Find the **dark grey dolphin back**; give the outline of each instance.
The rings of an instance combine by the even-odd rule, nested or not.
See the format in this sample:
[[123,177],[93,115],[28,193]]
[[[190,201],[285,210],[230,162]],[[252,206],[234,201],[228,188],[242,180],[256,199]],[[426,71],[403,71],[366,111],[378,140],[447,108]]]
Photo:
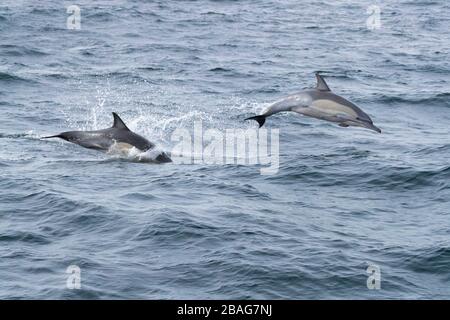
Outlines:
[[110,129],[106,129],[111,139],[115,140],[117,142],[126,143],[132,145],[142,151],[146,151],[154,147],[155,145],[143,137],[133,132],[129,129],[121,118],[114,112],[113,113],[114,120],[113,125]]
[[81,146],[86,148],[98,150],[107,150],[112,146],[111,140],[108,136],[104,134],[103,129],[98,131],[73,131],[63,132],[57,135],[48,137],[42,137],[45,138],[60,138],[67,141]]
[[117,114],[113,112],[114,121],[112,127],[105,129],[90,131],[70,131],[61,133],[53,136],[43,137],[44,138],[59,138],[77,144],[86,148],[107,151],[115,143],[125,143],[133,146],[142,151],[146,151],[155,147],[155,145],[143,137],[131,131]]

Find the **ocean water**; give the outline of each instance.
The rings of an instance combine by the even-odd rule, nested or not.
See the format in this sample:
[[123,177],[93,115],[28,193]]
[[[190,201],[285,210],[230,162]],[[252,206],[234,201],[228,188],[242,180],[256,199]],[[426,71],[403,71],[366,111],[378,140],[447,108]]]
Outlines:
[[[0,299],[50,299],[359,299],[450,298],[450,50],[449,1],[295,1],[143,1],[117,0],[111,1],[1,0],[0,11]],[[171,151],[177,145],[172,138],[177,128],[193,132],[195,122],[222,132],[227,129],[256,129],[256,123],[242,121],[285,95],[315,85],[314,71],[322,71],[331,89],[354,102],[372,117],[382,134],[358,128],[342,128],[333,124],[290,113],[275,115],[267,120],[267,130],[279,129],[279,169],[275,174],[262,176],[259,165],[190,163],[151,164],[85,149],[62,141],[39,139],[63,131],[107,128],[112,122],[111,112],[117,111],[132,130],[155,142],[161,150]],[[80,30],[67,29],[67,7],[76,3],[80,9]],[[368,6],[380,6],[380,27],[371,31],[367,26]],[[368,289],[368,266],[379,270],[380,289]],[[73,279],[66,269],[71,265],[79,267],[81,289],[69,289]]]

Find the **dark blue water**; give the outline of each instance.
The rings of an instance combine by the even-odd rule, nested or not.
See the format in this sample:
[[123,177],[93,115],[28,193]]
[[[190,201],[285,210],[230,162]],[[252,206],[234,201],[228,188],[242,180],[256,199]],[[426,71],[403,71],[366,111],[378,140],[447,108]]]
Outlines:
[[[23,1],[1,0],[0,11],[0,299],[109,298],[285,298],[289,299],[450,298],[450,134],[450,22],[448,1],[130,1]],[[131,129],[153,141],[162,149],[171,151],[175,144],[170,138],[177,127],[192,131],[194,122],[201,121],[206,128],[254,128],[256,124],[241,121],[284,95],[315,84],[313,71],[323,71],[331,88],[359,105],[384,132],[380,134],[357,128],[346,128],[293,114],[279,114],[268,119],[267,128],[280,128],[280,166],[277,175],[261,175],[257,165],[165,164],[138,163],[60,141],[40,140],[41,136],[69,130],[98,129],[111,126],[111,111],[119,112]],[[81,7],[81,30],[66,29],[66,7],[75,3]],[[373,31],[366,27],[367,7],[373,3],[381,7],[381,28]],[[368,290],[366,268],[373,263],[381,269],[381,290]],[[67,266],[76,264],[81,270],[81,290],[66,288]]]

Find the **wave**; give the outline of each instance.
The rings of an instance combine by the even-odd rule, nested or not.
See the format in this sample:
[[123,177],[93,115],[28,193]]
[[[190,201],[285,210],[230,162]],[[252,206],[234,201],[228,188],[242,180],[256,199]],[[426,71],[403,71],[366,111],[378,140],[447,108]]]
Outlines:
[[10,73],[0,72],[0,82],[6,82],[4,83],[15,82],[31,82],[31,81],[20,77],[16,75]]
[[164,71],[164,68],[162,67],[154,67],[148,66],[146,67],[140,67],[136,68],[139,70],[150,71]]
[[374,99],[379,103],[392,104],[408,104],[412,105],[435,106],[441,106],[450,107],[450,92],[446,93],[441,93],[426,97],[415,97],[395,96],[383,95],[385,94],[379,95],[374,95]]
[[381,174],[374,175],[373,178],[368,179],[367,184],[380,187],[386,188],[390,190],[393,189],[401,189],[405,190],[418,189],[434,186],[441,188],[446,188],[450,179],[450,166],[439,168],[432,170],[420,170],[409,168],[385,168]]
[[[434,169],[420,169],[409,167],[384,166],[382,167],[361,162],[360,166],[366,168],[363,172],[360,170],[336,170],[313,166],[308,165],[296,166],[285,165],[280,168],[279,175],[265,177],[267,180],[282,184],[295,184],[299,182],[323,187],[332,186],[346,186],[353,187],[358,186],[364,188],[375,188],[379,189],[404,191],[434,187],[438,190],[448,188],[450,179],[450,166],[438,167]],[[282,158],[279,162],[286,163]]]
[[108,21],[112,21],[114,19],[118,19],[118,17],[114,14],[109,12],[103,11],[98,12],[92,13],[87,15],[85,19],[86,20],[88,19],[93,21],[96,20],[104,22]]
[[225,68],[220,67],[216,67],[216,68],[209,69],[209,71],[214,72],[220,72],[218,73],[225,72],[233,72],[233,70]]
[[212,236],[219,230],[218,227],[193,216],[186,212],[176,211],[171,211],[159,214],[154,217],[150,223],[142,227],[140,231],[133,237],[132,241],[142,241],[146,240],[161,241],[166,245],[170,245],[170,242],[176,243],[188,241],[192,242],[198,239],[202,239],[208,236]]
[[414,255],[409,254],[409,257],[404,258],[408,267],[414,271],[422,273],[438,274],[445,275],[449,280],[448,273],[448,268],[450,265],[450,249],[447,245],[443,247],[436,247],[425,249],[419,250],[421,251]]
[[28,139],[38,139],[41,137],[32,131],[29,131],[25,133],[16,133],[12,134],[0,133],[0,138],[13,139],[27,138]]
[[0,52],[2,55],[16,57],[40,56],[46,56],[49,54],[45,52],[44,51],[33,48],[25,47],[26,46],[8,45],[0,45]]
[[16,241],[39,245],[40,244],[47,244],[51,243],[48,237],[35,233],[31,232],[15,231],[7,231],[1,234],[0,235],[0,243],[3,242],[18,242]]

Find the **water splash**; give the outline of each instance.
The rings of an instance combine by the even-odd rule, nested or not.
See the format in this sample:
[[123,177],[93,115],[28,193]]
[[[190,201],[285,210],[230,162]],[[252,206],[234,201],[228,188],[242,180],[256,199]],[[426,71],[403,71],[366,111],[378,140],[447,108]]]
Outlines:
[[156,147],[146,151],[142,151],[135,147],[125,143],[115,142],[106,153],[114,158],[123,159],[135,162],[154,163],[159,163],[158,157],[164,154],[164,151]]

